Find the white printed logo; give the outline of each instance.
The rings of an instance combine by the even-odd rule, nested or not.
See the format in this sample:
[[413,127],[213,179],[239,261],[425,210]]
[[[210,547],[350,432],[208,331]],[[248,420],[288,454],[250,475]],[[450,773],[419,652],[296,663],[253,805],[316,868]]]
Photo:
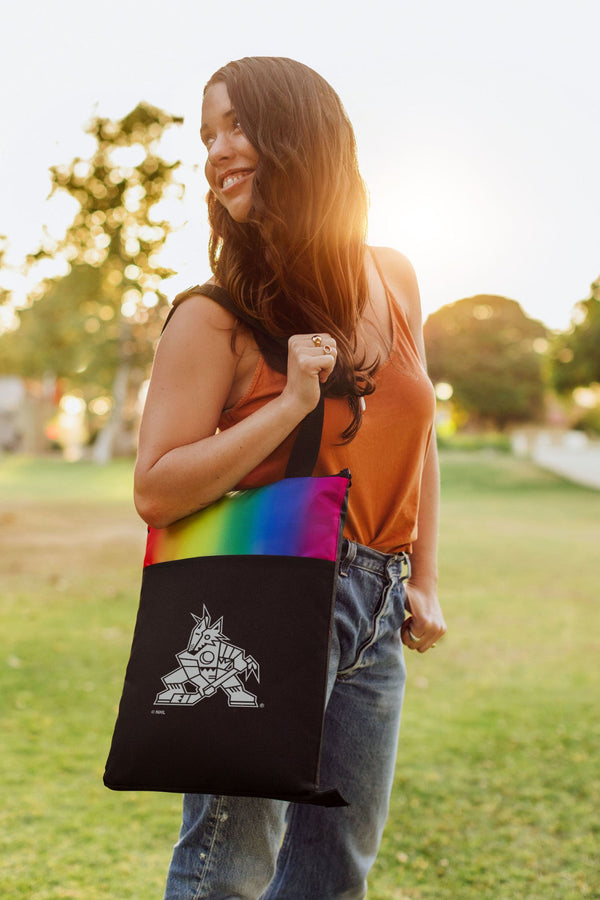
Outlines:
[[161,678],[165,689],[157,694],[154,705],[193,705],[215,694],[219,688],[225,692],[229,707],[258,707],[256,696],[244,688],[241,677],[246,681],[251,673],[259,683],[259,665],[252,656],[246,656],[242,649],[231,644],[228,638],[222,633],[223,618],[212,624],[208,610],[204,606],[202,618],[191,614],[196,623],[191,632],[187,648],[176,655],[179,666]]

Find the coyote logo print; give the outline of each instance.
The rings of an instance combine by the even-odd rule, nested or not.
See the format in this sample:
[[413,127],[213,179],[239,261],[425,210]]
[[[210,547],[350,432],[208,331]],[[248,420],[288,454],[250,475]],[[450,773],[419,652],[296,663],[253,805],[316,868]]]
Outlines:
[[179,666],[161,678],[165,688],[156,695],[154,705],[194,705],[205,699],[215,695],[219,689],[225,693],[229,707],[258,707],[256,696],[245,688],[242,678],[246,681],[251,674],[260,682],[259,665],[253,657],[248,655],[239,647],[233,645],[222,631],[223,618],[212,624],[209,612],[204,606],[202,617],[191,614],[195,622],[186,649],[176,654]]

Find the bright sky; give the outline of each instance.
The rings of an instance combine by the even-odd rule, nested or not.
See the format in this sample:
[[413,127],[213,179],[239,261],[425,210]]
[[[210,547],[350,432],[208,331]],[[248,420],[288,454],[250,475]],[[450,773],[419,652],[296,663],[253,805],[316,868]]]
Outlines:
[[179,273],[167,288],[169,295],[208,276],[202,150],[198,137],[202,86],[215,69],[229,60],[248,55],[285,55],[301,60],[321,72],[337,89],[355,126],[362,171],[371,195],[370,242],[399,248],[411,258],[419,278],[425,314],[449,302],[478,293],[502,294],[520,302],[528,314],[557,329],[567,328],[575,302],[588,296],[590,283],[600,274],[600,72],[599,64],[600,4],[597,0],[369,0],[306,0],[301,5],[262,0],[209,3],[204,0],[105,0],[100,5],[73,0],[0,0],[0,234],[7,235],[13,264],[39,245],[43,226],[72,215],[71,207],[45,203],[49,188],[48,166],[88,154],[89,145],[82,128],[93,113],[120,118],[142,99],[186,118],[185,126],[172,137],[172,153],[186,162],[183,175],[188,188],[181,220],[187,223],[170,242],[162,259]]

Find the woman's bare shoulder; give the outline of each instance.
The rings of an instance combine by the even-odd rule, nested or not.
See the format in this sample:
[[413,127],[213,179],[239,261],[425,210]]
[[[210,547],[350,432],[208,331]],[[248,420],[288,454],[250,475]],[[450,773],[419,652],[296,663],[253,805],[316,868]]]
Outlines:
[[235,320],[234,316],[218,302],[203,292],[200,286],[194,286],[180,293],[174,298],[171,309],[171,321],[180,320],[184,317],[187,325],[201,324],[212,326],[227,326],[231,329]]
[[390,288],[394,293],[394,286],[399,287],[407,295],[415,295],[418,301],[418,288],[416,274],[413,266],[407,256],[395,249],[387,247],[369,247],[370,251],[374,256],[385,278],[389,283]]
[[371,247],[370,249],[392,294],[403,310],[412,333],[421,352],[423,352],[422,343],[422,313],[419,289],[415,271],[409,259],[402,253],[394,249],[386,247]]
[[[223,381],[231,383],[236,365],[236,359],[231,343],[232,330],[235,321],[233,315],[206,296],[194,293],[176,305],[158,344],[154,361],[151,385],[162,385],[171,392],[178,391],[193,392],[201,383],[205,385]],[[225,388],[221,385],[221,393]]]
[[194,289],[176,298],[171,318],[160,340],[155,359],[154,372],[158,377],[165,375],[175,389],[175,382],[171,381],[179,373],[180,383],[184,383],[188,392],[195,385],[220,397],[222,401],[222,408],[227,408],[237,401],[249,384],[257,362],[258,350],[251,332],[230,312],[213,299]]
[[[250,350],[255,350],[255,342],[250,329],[232,311],[221,304],[218,300],[202,291],[202,286],[196,285],[176,295],[173,301],[169,319],[169,325],[165,332],[169,330],[172,321],[178,320],[179,331],[190,328],[193,332],[199,329],[203,330],[205,339],[210,333],[214,337],[214,332],[218,332],[220,336],[226,335],[229,341],[234,336],[233,347],[236,356],[242,356]],[[207,284],[218,286],[212,278]]]
[[182,350],[196,347],[198,351],[208,352],[212,346],[220,354],[233,353],[231,342],[236,320],[234,315],[209,296],[195,290],[176,296],[167,323],[160,340],[157,353],[162,354],[171,350]]

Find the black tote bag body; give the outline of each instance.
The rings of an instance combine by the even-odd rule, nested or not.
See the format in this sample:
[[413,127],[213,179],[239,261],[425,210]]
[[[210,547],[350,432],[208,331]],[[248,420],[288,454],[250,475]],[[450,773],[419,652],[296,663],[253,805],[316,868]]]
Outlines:
[[[319,770],[337,576],[350,479],[347,471],[332,476],[310,477],[320,446],[324,399],[301,425],[283,481],[227,496],[210,507],[165,529],[149,529],[139,608],[119,710],[104,776],[104,785],[115,790],[144,790],[253,796],[331,806],[346,805],[334,785],[320,785]],[[210,284],[199,289],[223,303],[223,292]]]
[[[105,784],[110,788],[261,796],[298,801],[319,799],[319,764],[337,564],[328,561],[287,557],[223,557],[162,563],[144,570],[142,595],[113,745],[107,766]],[[181,659],[195,634],[201,643],[200,664]],[[214,687],[212,667],[218,656],[227,656],[226,678]],[[169,695],[162,678],[183,669],[170,680],[174,686]],[[204,697],[198,698],[197,682],[209,687]],[[324,792],[320,797],[325,803],[330,795]],[[238,602],[227,599],[237,594]]]

